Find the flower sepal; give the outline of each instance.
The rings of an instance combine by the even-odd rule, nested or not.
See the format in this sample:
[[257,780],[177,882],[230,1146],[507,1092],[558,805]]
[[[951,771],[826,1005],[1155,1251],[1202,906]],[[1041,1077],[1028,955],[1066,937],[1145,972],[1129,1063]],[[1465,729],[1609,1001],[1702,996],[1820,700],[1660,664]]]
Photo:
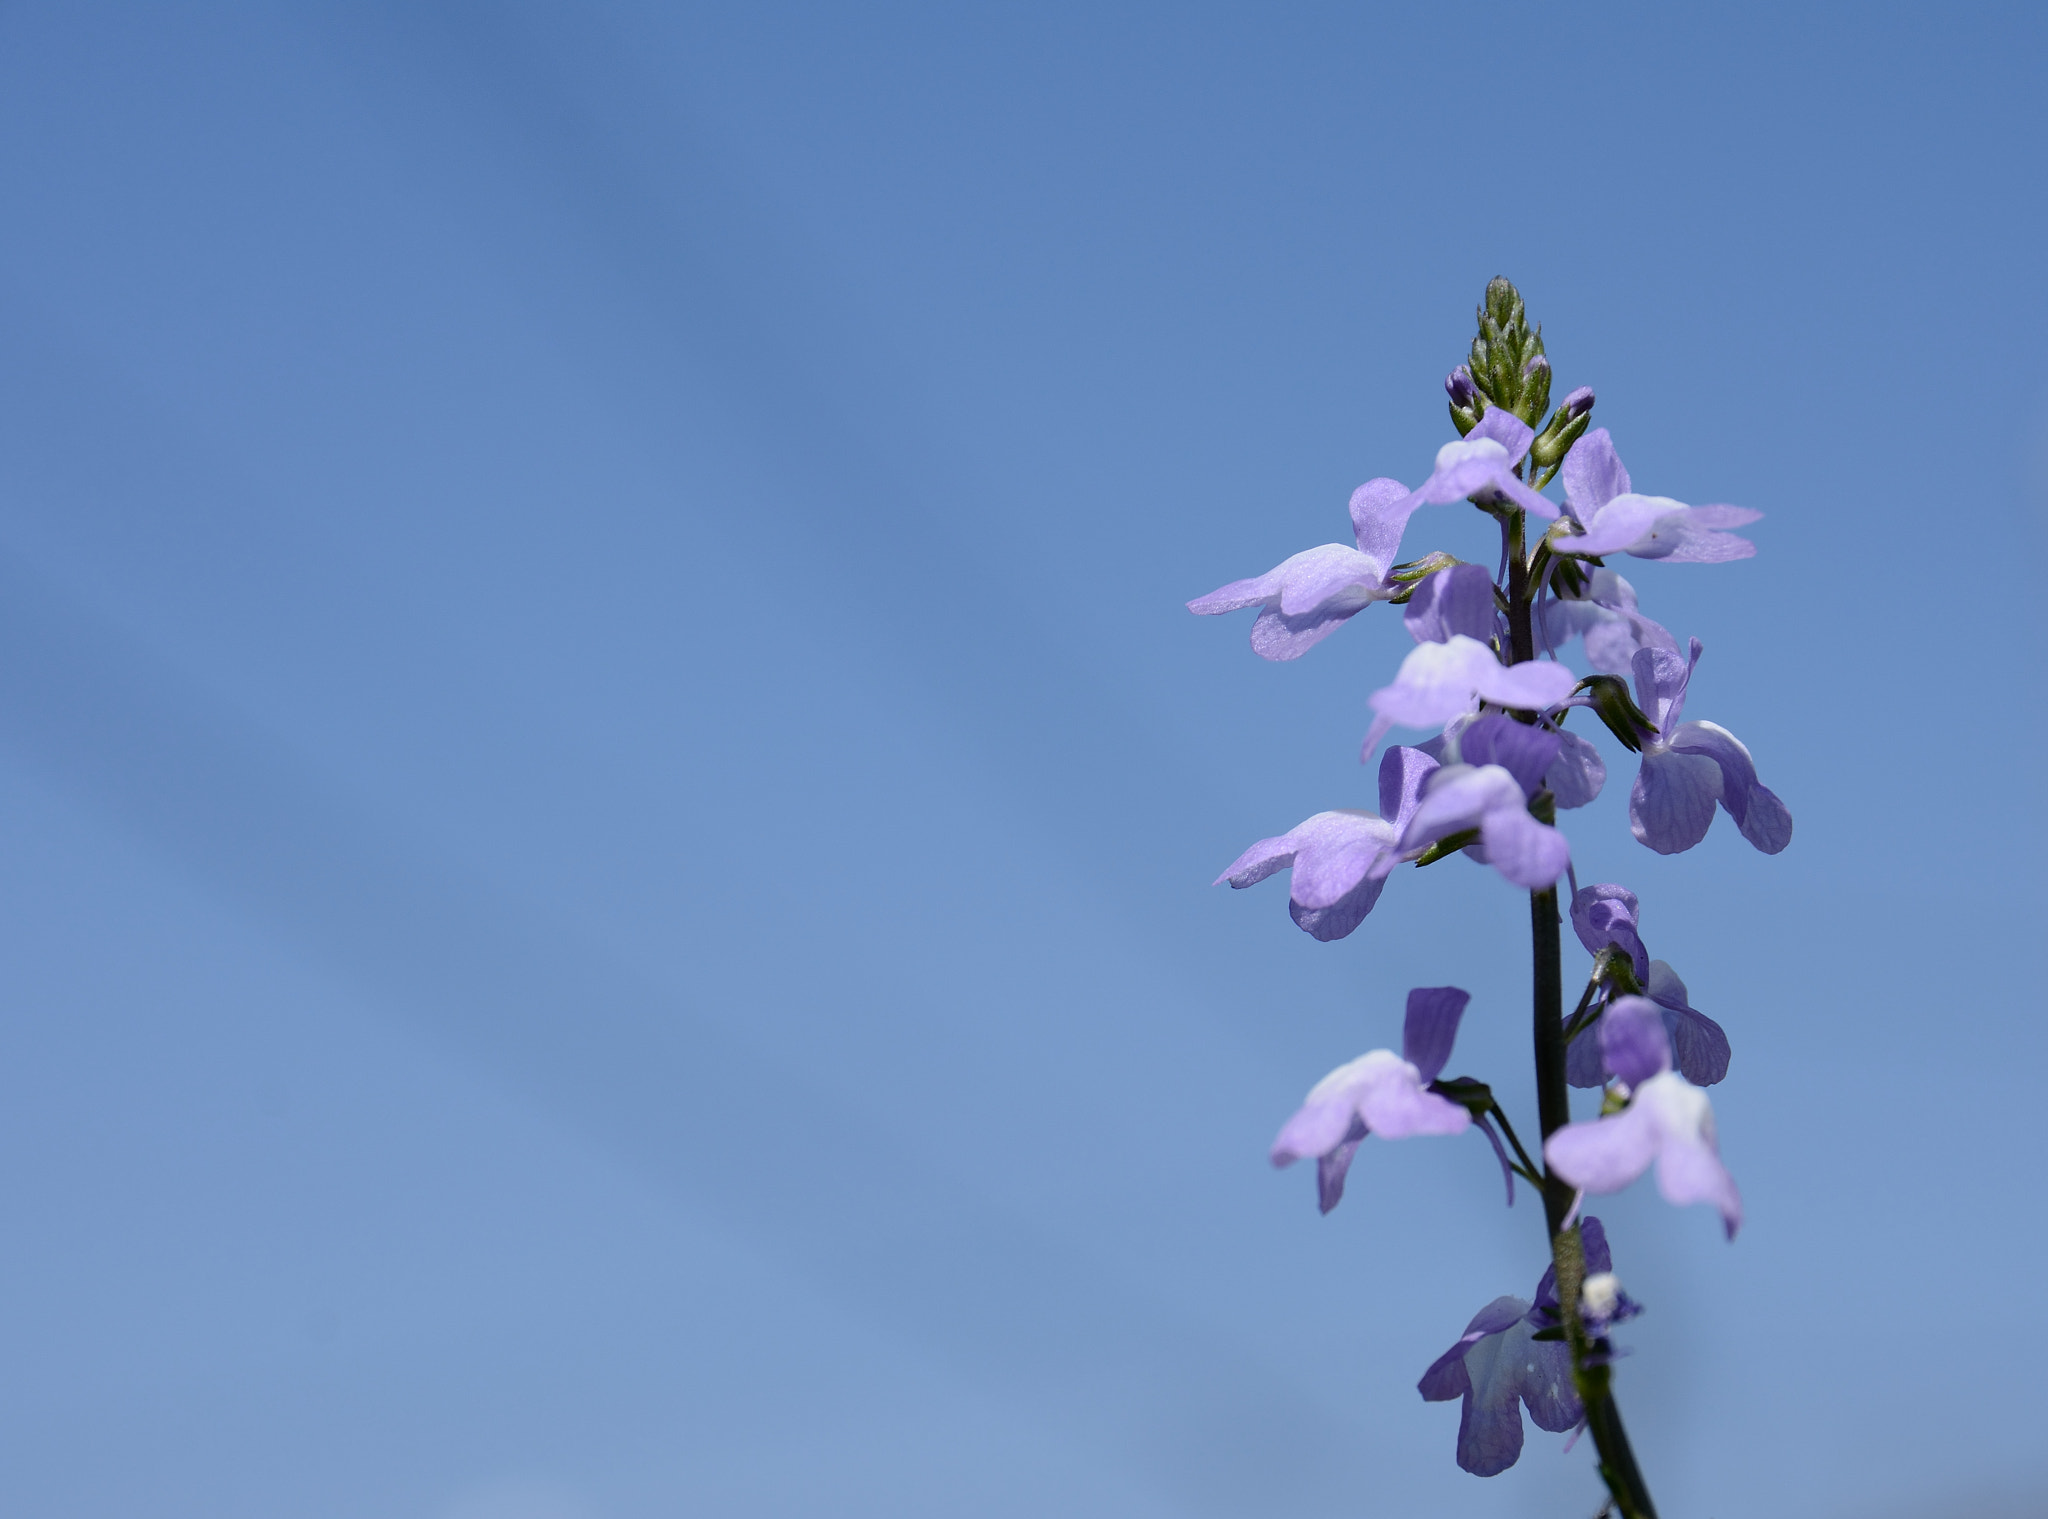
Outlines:
[[1574,690],[1574,697],[1584,696],[1584,702],[1628,750],[1640,753],[1645,744],[1656,740],[1659,731],[1655,722],[1635,702],[1625,681],[1619,675],[1597,674],[1580,680]]

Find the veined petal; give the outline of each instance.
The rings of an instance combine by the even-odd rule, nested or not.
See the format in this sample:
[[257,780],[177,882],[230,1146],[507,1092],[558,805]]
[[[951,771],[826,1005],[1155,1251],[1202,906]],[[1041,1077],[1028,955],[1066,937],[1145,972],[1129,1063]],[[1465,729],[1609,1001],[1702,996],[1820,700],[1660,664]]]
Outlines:
[[1496,714],[1479,717],[1457,734],[1459,760],[1470,765],[1499,765],[1512,773],[1527,796],[1533,796],[1542,786],[1544,776],[1563,747],[1564,735]]
[[1415,1067],[1421,1082],[1426,1084],[1437,1079],[1447,1064],[1462,1016],[1470,1000],[1470,993],[1454,986],[1414,988],[1408,994],[1404,1019],[1403,1058]]
[[1398,847],[1402,854],[1447,835],[1478,825],[1487,813],[1505,808],[1523,809],[1525,800],[1519,783],[1503,767],[1456,765],[1441,768],[1403,832]]
[[1581,888],[1572,899],[1570,913],[1573,928],[1588,953],[1597,956],[1601,950],[1611,944],[1621,948],[1630,955],[1633,971],[1639,983],[1645,983],[1653,969],[1639,936],[1640,907],[1636,895],[1614,883],[1599,883]]
[[1645,496],[1631,493],[1617,496],[1600,508],[1587,523],[1583,535],[1553,537],[1553,551],[1586,556],[1601,556],[1631,551],[1651,535],[1661,520],[1686,511],[1685,504],[1668,498]]
[[1764,853],[1775,854],[1789,845],[1792,829],[1791,815],[1780,799],[1759,783],[1752,757],[1746,747],[1727,730],[1709,722],[1698,721],[1681,724],[1669,739],[1673,752],[1703,756],[1713,761],[1721,772],[1719,799],[1747,840]]
[[1339,597],[1298,618],[1289,618],[1274,605],[1265,606],[1255,621],[1249,637],[1254,653],[1271,662],[1285,662],[1299,658],[1372,602],[1372,596]]
[[1617,496],[1629,493],[1632,488],[1629,476],[1614,450],[1608,429],[1598,428],[1587,432],[1574,444],[1563,462],[1561,473],[1569,506],[1582,523],[1589,521],[1594,514]]
[[1719,1024],[1690,1005],[1686,987],[1666,961],[1651,960],[1645,985],[1648,996],[1662,1008],[1673,1051],[1673,1065],[1693,1086],[1706,1087],[1725,1079],[1732,1053],[1727,1036]]
[[1504,450],[1506,464],[1511,468],[1522,460],[1534,439],[1536,431],[1511,411],[1498,407],[1489,407],[1467,439],[1486,439],[1499,443]]
[[1397,480],[1380,476],[1361,485],[1350,498],[1349,510],[1357,549],[1383,566],[1390,567],[1398,561],[1400,546],[1408,519],[1422,503],[1419,496]]
[[1711,824],[1714,806],[1720,795],[1720,771],[1710,758],[1662,750],[1646,750],[1630,799],[1630,827],[1637,840],[1661,854],[1679,853],[1701,842]]
[[1457,635],[1444,642],[1419,644],[1403,661],[1393,683],[1373,693],[1368,702],[1379,716],[1402,726],[1422,728],[1439,727],[1472,708],[1479,687],[1501,668],[1491,650],[1473,638]]
[[1561,704],[1570,696],[1578,678],[1561,663],[1549,660],[1535,660],[1504,667],[1495,660],[1491,669],[1477,668],[1481,678],[1476,684],[1477,693],[1487,701],[1503,707],[1541,711]]
[[1604,785],[1607,773],[1604,760],[1595,746],[1579,735],[1566,731],[1558,735],[1561,741],[1558,754],[1545,771],[1542,784],[1552,792],[1558,809],[1567,810],[1582,807],[1596,799]]
[[1415,642],[1442,642],[1461,634],[1483,643],[1495,635],[1500,621],[1491,574],[1481,565],[1459,564],[1426,576],[1417,587],[1405,610],[1404,625]]
[[1560,831],[1533,818],[1519,798],[1514,805],[1491,809],[1481,819],[1482,841],[1488,862],[1512,884],[1531,891],[1553,885],[1564,874],[1570,859],[1568,843]]
[[1505,1331],[1526,1315],[1530,1304],[1513,1296],[1501,1296],[1488,1305],[1472,1318],[1460,1339],[1433,1363],[1417,1386],[1425,1401],[1447,1401],[1469,1391],[1471,1384],[1463,1369],[1464,1355],[1477,1340]]
[[1344,593],[1373,600],[1394,594],[1384,583],[1385,566],[1357,549],[1330,543],[1294,556],[1280,569],[1278,602],[1280,611],[1288,617],[1301,617]]
[[1438,760],[1418,747],[1394,746],[1383,756],[1379,774],[1379,798],[1382,816],[1397,828],[1403,828],[1419,804],[1427,781],[1441,766]]
[[1475,1475],[1492,1476],[1513,1466],[1522,1451],[1524,1436],[1520,1404],[1521,1371],[1532,1330],[1523,1320],[1500,1333],[1480,1339],[1466,1352],[1465,1364],[1471,1387],[1462,1409],[1456,1456],[1458,1466]]

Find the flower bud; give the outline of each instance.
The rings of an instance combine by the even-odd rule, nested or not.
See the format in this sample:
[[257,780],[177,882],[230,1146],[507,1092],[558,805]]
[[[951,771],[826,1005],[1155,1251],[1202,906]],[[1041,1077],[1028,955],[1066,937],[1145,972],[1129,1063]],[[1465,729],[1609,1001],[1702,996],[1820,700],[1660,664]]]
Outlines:
[[1539,467],[1550,468],[1558,464],[1576,441],[1588,428],[1595,397],[1590,387],[1580,387],[1569,394],[1531,446],[1530,455]]
[[1468,435],[1476,425],[1484,410],[1485,402],[1474,385],[1470,372],[1461,364],[1448,375],[1444,384],[1449,399],[1450,415],[1461,437]]
[[1548,402],[1550,375],[1539,328],[1530,329],[1521,295],[1509,280],[1497,277],[1490,282],[1478,313],[1478,326],[1467,365],[1473,385],[1487,404],[1506,408],[1533,427]]
[[1634,702],[1624,681],[1617,676],[1602,674],[1583,679],[1575,689],[1575,695],[1583,694],[1590,699],[1589,704],[1617,739],[1631,751],[1640,752],[1644,744],[1654,741],[1658,732],[1656,725]]

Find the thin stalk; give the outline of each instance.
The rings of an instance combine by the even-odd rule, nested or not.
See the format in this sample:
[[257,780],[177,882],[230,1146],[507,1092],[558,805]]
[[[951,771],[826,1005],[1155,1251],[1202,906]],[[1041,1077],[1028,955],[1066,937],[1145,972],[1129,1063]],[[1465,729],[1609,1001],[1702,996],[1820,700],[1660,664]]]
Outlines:
[[[1601,1475],[1624,1519],[1656,1519],[1656,1510],[1635,1460],[1610,1388],[1611,1368],[1585,1364],[1590,1343],[1578,1313],[1585,1263],[1578,1229],[1563,1227],[1572,1205],[1573,1188],[1546,1170],[1542,1192],[1567,1340],[1571,1349],[1575,1381],[1599,1459]],[[1531,893],[1532,1015],[1539,1121],[1543,1140],[1570,1121],[1562,992],[1560,923],[1555,885]],[[1511,511],[1502,527],[1507,561],[1510,664],[1535,658],[1524,512]],[[1548,794],[1541,793],[1535,809],[1543,823],[1555,821]]]

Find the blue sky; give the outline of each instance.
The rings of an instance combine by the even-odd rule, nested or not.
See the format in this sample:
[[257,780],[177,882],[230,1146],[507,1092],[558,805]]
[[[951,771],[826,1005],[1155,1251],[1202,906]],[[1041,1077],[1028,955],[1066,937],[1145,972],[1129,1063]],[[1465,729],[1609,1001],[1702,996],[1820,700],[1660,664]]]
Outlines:
[[[1455,980],[1475,993],[1455,1061],[1529,1109],[1521,901],[1462,861],[1401,879],[1351,940],[1318,946],[1288,923],[1280,882],[1238,895],[1206,884],[1249,841],[1372,794],[1355,745],[1406,635],[1373,612],[1297,665],[1264,665],[1237,620],[1195,621],[1181,602],[1344,532],[1347,493],[1369,475],[1419,478],[1448,432],[1440,389],[1488,276],[1510,273],[1645,490],[1762,509],[1754,561],[1632,573],[1651,615],[1708,645],[1687,711],[1741,734],[1799,823],[1785,855],[1759,857],[1726,825],[1674,860],[1627,837],[1624,768],[1570,830],[1579,872],[1641,893],[1645,936],[1734,1042],[1716,1112],[1750,1215],[1739,1242],[1640,1187],[1601,1208],[1635,1296],[1623,1406],[1667,1514],[1896,1516],[2039,1511],[2042,1205],[2034,1111],[2042,1062],[2040,561],[2048,545],[2045,27],[2033,7],[1898,8],[512,6],[8,7],[0,20],[0,1011],[0,1508],[22,1514],[594,1519],[646,1515],[1553,1515],[1598,1507],[1587,1455],[1538,1434],[1513,1472],[1480,1482],[1452,1466],[1456,1417],[1413,1383],[1477,1308],[1541,1270],[1538,1210],[1504,1209],[1481,1141],[1372,1147],[1330,1219],[1264,1147],[1310,1081],[1396,1033],[1406,988]],[[1419,518],[1408,545],[1491,557],[1476,513]]]

